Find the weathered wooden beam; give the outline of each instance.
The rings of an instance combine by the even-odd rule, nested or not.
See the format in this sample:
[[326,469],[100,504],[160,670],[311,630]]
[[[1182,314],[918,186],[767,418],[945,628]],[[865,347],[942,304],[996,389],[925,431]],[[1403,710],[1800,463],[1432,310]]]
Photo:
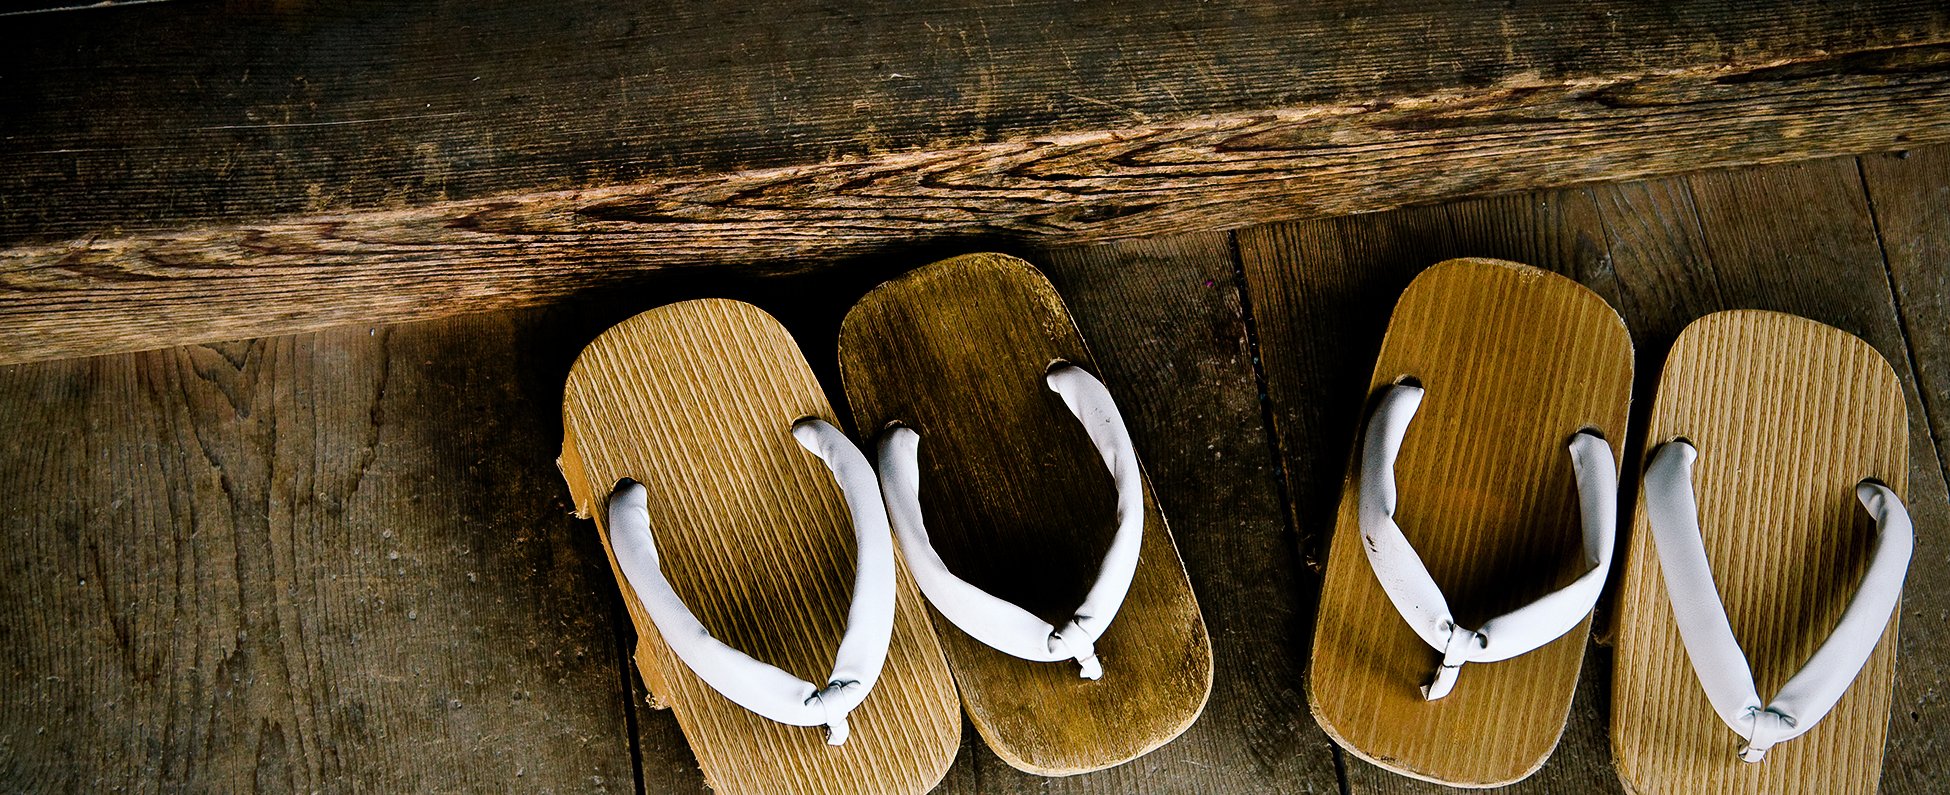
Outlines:
[[[0,133],[0,250],[0,362],[71,356],[522,306],[602,287],[657,285],[661,273],[715,265],[737,275],[794,271],[903,246],[1076,243],[1366,211],[1463,196],[1950,142],[1950,13],[1929,3],[1876,3],[1843,20],[1834,10],[1697,4],[1727,19],[1651,19],[1651,11],[1556,3],[1499,15],[1509,30],[1477,41],[1457,37],[1484,19],[1458,9],[1401,10],[1365,20],[1305,11],[1290,19],[1237,4],[1215,19],[1157,14],[1118,17],[1157,38],[1155,52],[1121,32],[1077,39],[1024,31],[1018,15],[985,17],[945,1],[932,10],[963,25],[988,20],[1014,51],[933,56],[937,79],[902,103],[855,72],[924,55],[906,44],[869,59],[871,37],[743,67],[720,52],[718,84],[649,91],[654,123],[626,98],[586,107],[536,98],[561,116],[556,128],[520,102],[500,121],[479,101],[450,117],[396,119],[376,80],[404,74],[368,53],[382,28],[247,15],[236,27],[261,32],[275,18],[301,30],[284,39],[365,42],[355,56],[318,57],[336,90],[262,95],[223,70],[268,63],[287,75],[304,58],[274,51],[212,56],[231,84],[220,90],[180,74],[96,85],[11,62],[0,76]],[[501,63],[529,88],[586,89],[506,43],[444,66],[446,77]],[[699,45],[672,39],[664,27],[655,64],[702,80]],[[390,49],[425,70],[456,47],[419,26],[430,55]],[[786,30],[738,17],[695,40]],[[398,84],[396,96],[451,99],[445,79]],[[91,52],[128,53],[120,41],[67,30]],[[1092,101],[1053,99],[1090,79],[1105,82]],[[887,20],[861,18],[814,33],[857,28],[888,36]],[[140,86],[180,88],[183,101],[137,97]],[[803,102],[748,93],[797,87],[817,94]],[[815,66],[855,96],[830,95],[830,82],[790,71]],[[244,109],[247,123],[181,129]],[[927,30],[926,17],[886,8],[887,15]],[[404,149],[419,133],[430,141],[421,162]],[[1087,63],[1053,66],[1063,53],[1088,50]],[[8,59],[51,47],[31,38]],[[556,56],[565,32],[534,46]],[[1076,8],[1048,24],[1081,26]],[[1008,78],[976,92],[981,73]],[[670,139],[639,135],[638,120]]]
[[422,0],[236,0],[224,3],[167,3],[7,16],[0,31],[0,241],[36,241],[488,197],[502,194],[722,175],[1037,138],[1051,134],[1147,128],[1160,122],[1270,110],[1363,108],[1505,87],[1572,85],[1686,69],[1778,63],[1837,53],[1950,41],[1950,8],[1935,0],[1868,0],[1843,4],[1790,0],[1525,0],[1497,5],[1468,0],[1368,0],[1358,3],[1225,0],[1185,3],[1078,3],[1071,0],[882,0],[632,4],[606,0]]

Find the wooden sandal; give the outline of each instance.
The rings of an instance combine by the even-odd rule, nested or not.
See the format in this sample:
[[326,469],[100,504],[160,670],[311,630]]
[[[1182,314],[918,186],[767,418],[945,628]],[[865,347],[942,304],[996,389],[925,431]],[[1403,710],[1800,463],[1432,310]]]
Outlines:
[[1314,717],[1337,743],[1363,759],[1403,775],[1455,786],[1488,787],[1517,782],[1542,766],[1563,732],[1588,633],[1588,613],[1605,583],[1617,517],[1615,456],[1625,436],[1632,377],[1632,347],[1623,321],[1600,297],[1572,280],[1535,268],[1494,260],[1462,259],[1441,262],[1415,278],[1394,309],[1369,389],[1375,403],[1354,469],[1346,480],[1323,582],[1308,687]]
[[1202,710],[1211,686],[1211,649],[1190,583],[1110,396],[1092,375],[1092,360],[1063,303],[1047,280],[1024,261],[996,254],[976,254],[936,263],[880,285],[848,312],[840,336],[841,374],[858,429],[881,432],[879,450],[882,486],[905,561],[935,609],[939,632],[971,722],[993,750],[1011,766],[1048,777],[1108,768],[1150,752],[1185,731]]
[[1880,775],[1897,649],[1897,607],[1914,535],[1902,503],[1908,462],[1907,413],[1901,386],[1892,368],[1871,346],[1840,330],[1794,316],[1752,310],[1716,313],[1694,322],[1679,335],[1663,369],[1646,439],[1650,455],[1633,525],[1619,610],[1613,693],[1613,748],[1626,789],[1640,793],[1873,793]]
[[564,390],[564,450],[559,462],[580,516],[595,519],[640,639],[634,656],[655,703],[672,708],[711,789],[721,793],[923,793],[941,781],[959,749],[960,724],[952,678],[911,582],[899,576],[883,503],[869,462],[832,424],[834,412],[789,333],[761,309],[731,300],[699,300],[670,305],[638,315],[602,334],[577,357]]

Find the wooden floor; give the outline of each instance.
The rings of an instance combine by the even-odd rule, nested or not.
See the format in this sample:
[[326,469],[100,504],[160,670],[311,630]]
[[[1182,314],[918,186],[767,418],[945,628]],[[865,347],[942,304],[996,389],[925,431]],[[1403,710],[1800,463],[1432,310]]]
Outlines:
[[[0,368],[0,791],[410,791],[697,792],[703,783],[670,715],[649,708],[627,653],[634,640],[590,523],[574,519],[552,460],[560,443],[560,388],[577,349],[610,323],[669,299],[720,294],[756,301],[790,325],[832,391],[836,326],[848,303],[879,279],[979,242],[799,276],[720,283],[699,275],[541,309]],[[972,732],[942,792],[1423,792],[1434,788],[1386,774],[1334,749],[1309,716],[1302,685],[1319,561],[1368,375],[1393,298],[1419,268],[1455,255],[1503,257],[1555,269],[1589,284],[1623,313],[1638,346],[1641,398],[1675,333],[1693,317],[1727,307],[1762,307],[1802,314],[1860,335],[1888,356],[1909,389],[1912,427],[1911,502],[1921,536],[1904,606],[1900,662],[1883,791],[1938,791],[1950,776],[1950,527],[1943,466],[1950,390],[1950,148],[1479,199],[1363,216],[1024,254],[1045,268],[1069,302],[1128,418],[1199,594],[1216,650],[1215,690],[1203,719],[1174,744],[1122,768],[1053,782],[1018,774],[984,749]],[[1617,792],[1606,736],[1610,650],[1597,643],[1557,755],[1517,792]]]

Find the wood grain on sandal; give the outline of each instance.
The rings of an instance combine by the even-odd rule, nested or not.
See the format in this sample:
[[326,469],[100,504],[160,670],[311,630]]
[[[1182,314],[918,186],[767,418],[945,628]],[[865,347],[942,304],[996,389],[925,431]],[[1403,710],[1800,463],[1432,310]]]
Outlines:
[[[1700,450],[1693,477],[1703,540],[1717,589],[1763,700],[1771,698],[1829,636],[1868,567],[1875,527],[1854,496],[1857,482],[1874,477],[1907,497],[1908,419],[1901,385],[1890,365],[1872,346],[1838,329],[1785,313],[1743,309],[1707,315],[1682,331],[1666,359],[1646,436],[1648,456],[1660,443],[1683,436]],[[1863,670],[1829,714],[1807,734],[1772,747],[1761,762],[1749,764],[1737,758],[1743,740],[1717,717],[1701,688],[1676,626],[1641,496],[1625,552],[1613,680],[1612,731],[1614,754],[1627,790],[1637,793],[1873,793],[1880,774],[1896,661],[1896,615]]]
[[[1404,440],[1396,471],[1400,492],[1397,520],[1464,625],[1472,627],[1565,585],[1585,568],[1574,475],[1566,444],[1581,428],[1600,431],[1617,455],[1624,439],[1632,378],[1632,347],[1626,327],[1602,298],[1572,280],[1535,268],[1497,260],[1457,259],[1436,264],[1416,278],[1398,300],[1368,388],[1369,394],[1404,377],[1419,380],[1427,395]],[[1308,690],[1315,717],[1335,740],[1359,757],[1406,776],[1458,786],[1487,787],[1517,782],[1542,766],[1562,734],[1581,664],[1589,622],[1534,651],[1505,661],[1465,665],[1453,693],[1435,702],[1424,701],[1419,688],[1428,682],[1441,657],[1411,630],[1382,591],[1360,546],[1357,507],[1358,472],[1350,470],[1344,486],[1319,607]]]
[[[790,427],[805,416],[836,420],[813,373],[789,333],[765,312],[736,301],[699,299],[639,314],[603,334],[584,350],[571,370],[564,400],[565,441],[560,465],[581,516],[594,518],[608,548],[605,505],[612,484],[633,477],[648,488],[650,520],[666,577],[706,627],[730,646],[812,682],[824,681],[843,634],[854,568],[851,522],[840,489],[822,463],[791,438]],[[852,737],[841,747],[826,746],[822,728],[781,725],[739,707],[709,687],[672,654],[627,584],[623,595],[640,637],[635,659],[654,698],[674,711],[709,784],[716,792],[757,794],[924,793],[941,780],[958,751],[961,727],[953,682],[915,587],[903,571],[897,594],[895,626],[885,668],[872,693],[851,715]]]
[[[955,574],[1060,626],[1081,602],[1115,530],[1112,481],[1080,425],[1042,380],[1051,363],[1060,359],[1095,372],[1091,357],[1060,298],[1044,277],[1018,258],[977,253],[928,266],[875,288],[848,313],[841,331],[842,376],[857,426],[872,435],[896,420],[920,432],[921,497],[932,541]],[[1202,710],[1211,687],[1211,646],[1191,586],[1147,480],[1145,536],[1131,590],[1114,622],[1096,646],[1106,673],[1097,681],[1080,680],[1075,663],[1028,662],[991,649],[936,615],[938,630],[972,723],[993,750],[1013,767],[1044,775],[1070,775],[1122,764],[1162,745],[1186,730]]]

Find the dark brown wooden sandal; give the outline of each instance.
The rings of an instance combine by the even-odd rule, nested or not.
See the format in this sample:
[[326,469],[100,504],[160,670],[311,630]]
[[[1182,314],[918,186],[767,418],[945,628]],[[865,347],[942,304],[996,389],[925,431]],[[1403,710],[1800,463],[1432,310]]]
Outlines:
[[1108,768],[1141,756],[1184,732],[1202,711],[1211,686],[1211,649],[1190,583],[1110,397],[1093,375],[1090,355],[1058,294],[1041,274],[1018,258],[978,253],[933,264],[877,287],[847,313],[839,339],[843,381],[858,429],[878,435],[882,487],[906,563],[935,607],[938,631],[972,722],[997,755],[1019,769],[1051,777]]

